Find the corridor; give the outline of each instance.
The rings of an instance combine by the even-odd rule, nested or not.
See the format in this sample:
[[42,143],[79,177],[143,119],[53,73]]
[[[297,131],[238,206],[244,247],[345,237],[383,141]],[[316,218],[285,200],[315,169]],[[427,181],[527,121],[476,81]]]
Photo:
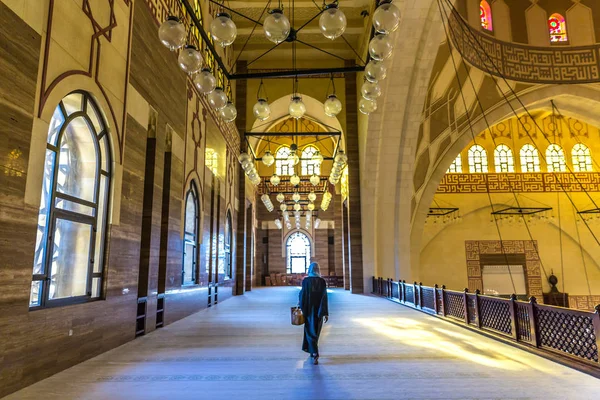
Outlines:
[[7,400],[45,399],[269,399],[578,399],[597,399],[600,392],[600,380],[385,300],[368,296],[351,295],[341,290],[330,290],[330,323],[325,326],[321,341],[321,365],[313,366],[301,350],[301,328],[290,325],[289,307],[295,304],[298,289],[293,287],[259,289],[231,299],[60,373],[9,396]]

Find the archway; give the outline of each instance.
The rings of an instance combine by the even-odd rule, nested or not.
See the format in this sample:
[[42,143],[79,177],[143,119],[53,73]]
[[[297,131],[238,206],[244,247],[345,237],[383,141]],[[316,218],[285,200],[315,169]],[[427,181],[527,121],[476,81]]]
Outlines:
[[287,273],[298,273],[302,274],[307,272],[310,263],[311,251],[311,243],[309,237],[302,232],[297,231],[288,236],[286,243],[286,265]]

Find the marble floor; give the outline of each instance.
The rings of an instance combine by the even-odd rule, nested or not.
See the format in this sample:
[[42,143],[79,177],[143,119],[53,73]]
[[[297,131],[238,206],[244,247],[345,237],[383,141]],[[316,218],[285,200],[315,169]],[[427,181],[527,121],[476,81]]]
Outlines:
[[289,307],[295,304],[298,288],[264,288],[231,299],[60,373],[7,397],[11,400],[42,399],[212,399],[499,399],[600,399],[600,380],[413,310],[376,297],[351,295],[341,290],[330,291],[330,322],[325,326],[321,341],[321,364],[315,367],[300,350],[302,328],[290,325]]

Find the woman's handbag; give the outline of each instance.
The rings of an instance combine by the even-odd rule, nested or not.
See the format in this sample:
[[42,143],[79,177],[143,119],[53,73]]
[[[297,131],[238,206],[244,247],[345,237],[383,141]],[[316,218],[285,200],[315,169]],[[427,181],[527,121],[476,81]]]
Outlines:
[[291,307],[291,321],[292,325],[302,325],[306,322],[304,316],[300,307]]

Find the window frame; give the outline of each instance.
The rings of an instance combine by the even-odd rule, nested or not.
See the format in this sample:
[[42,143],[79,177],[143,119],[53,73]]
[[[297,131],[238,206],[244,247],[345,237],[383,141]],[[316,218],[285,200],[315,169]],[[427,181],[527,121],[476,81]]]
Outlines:
[[[475,144],[470,147],[469,148],[467,153],[468,159],[469,173],[489,173],[489,164],[487,154],[487,152],[484,147],[478,144]],[[477,171],[477,165],[475,161],[476,156],[472,153],[476,151],[480,152],[479,158],[481,159],[480,167],[481,171]],[[476,148],[476,150],[472,149]]]
[[462,155],[460,152],[454,160],[453,160],[448,169],[446,173],[453,174],[459,174],[463,173],[462,168]]
[[[553,13],[548,17],[547,22],[547,28],[549,36],[550,44],[553,45],[569,45],[569,37],[568,33],[566,17],[559,13]],[[562,22],[559,22],[559,26],[561,23],[564,24],[564,33],[562,33],[564,40],[559,40],[553,41],[553,34],[550,27],[550,22],[552,18],[560,17],[559,21],[562,19]]]
[[[567,172],[567,166],[566,159],[564,153],[564,149],[558,144],[554,143],[550,144],[546,150],[546,164],[547,172],[552,173],[562,173]],[[556,170],[554,164],[556,163],[553,160],[555,156],[559,158],[558,162],[559,166],[559,170]],[[548,153],[551,151],[556,151],[556,155]],[[561,156],[562,158],[562,163],[561,160]]]
[[298,230],[291,233],[286,239],[285,243],[286,273],[288,274],[292,274],[292,264],[291,259],[299,256],[292,256],[290,252],[291,242],[295,237],[299,236],[303,236],[305,241],[305,256],[304,254],[305,262],[305,273],[307,273],[309,264],[310,264],[310,259],[312,255],[312,244],[309,236],[305,233]]
[[[571,153],[573,168],[573,172],[594,172],[593,164],[593,160],[591,155],[591,151],[589,147],[583,143],[577,143],[572,147]],[[582,164],[586,165],[584,170],[581,169]],[[582,156],[584,159],[583,163],[581,160]],[[583,154],[578,153],[582,150]]]
[[[479,18],[480,26],[483,31],[488,33],[492,33],[494,32],[493,25],[493,19],[492,10],[491,6],[487,0],[481,0],[479,4],[479,11],[480,9]],[[481,9],[487,10],[486,11],[488,15],[488,24],[489,28],[484,26],[483,22],[483,18],[481,14]]]
[[[289,163],[288,158],[291,154],[291,149],[288,145],[284,145],[279,147],[275,153],[275,171],[276,175],[280,176],[292,176],[294,173],[294,166]],[[279,158],[280,152],[284,151],[287,150],[288,154],[287,158]],[[287,173],[282,173],[284,172],[284,168]]]
[[[303,148],[301,155],[302,155],[301,160],[301,175],[305,176],[314,174],[319,175],[321,174],[321,165],[318,163],[312,160],[312,156],[321,150],[313,145],[308,145]],[[308,150],[313,150],[312,154],[309,158],[305,157]]]
[[[195,183],[192,181],[186,194],[184,206],[183,233],[184,231],[182,255],[181,287],[197,285],[199,282],[199,265],[200,261],[199,256],[199,227],[200,223],[199,198]],[[186,249],[187,245],[192,245],[194,250],[194,254],[192,262],[192,279],[186,283],[185,274]],[[194,206],[194,232],[191,233],[186,230],[187,212],[187,203],[191,195]],[[192,235],[192,239],[188,241],[188,234]]]
[[[534,173],[541,172],[541,165],[539,152],[537,148],[529,143],[525,143],[519,151],[521,172],[524,173]],[[533,170],[529,171],[528,165],[530,164],[528,158],[531,157],[531,165],[533,166]],[[524,152],[530,152],[530,154],[524,154]]]
[[[30,292],[29,309],[31,311],[104,300],[106,296],[105,284],[106,280],[106,247],[110,210],[110,195],[112,187],[111,170],[112,164],[111,143],[109,129],[101,109],[90,93],[82,90],[75,90],[64,96],[59,102],[54,111],[53,116],[59,109],[63,120],[51,144],[46,137],[46,155],[44,159],[44,168],[46,168],[48,149],[54,153],[52,165],[52,177],[46,201],[47,212],[46,219],[46,229],[40,243],[42,254],[42,273],[32,273]],[[88,260],[85,295],[81,295],[54,299],[49,299],[52,276],[52,257],[48,257],[49,248],[55,246],[54,237],[58,220],[84,224],[90,226],[90,240],[88,252]],[[66,193],[59,192],[57,183],[60,169],[61,141],[66,130],[73,121],[78,118],[83,118],[92,135],[96,158],[94,197],[94,201],[84,200]],[[93,216],[77,212],[56,207],[57,199],[74,203],[88,207],[93,211]],[[68,96],[81,95],[81,110],[69,114],[63,102]],[[31,306],[31,292],[34,282],[41,282],[41,290],[38,294],[39,304]],[[97,297],[92,297],[94,279],[99,279],[99,291]],[[95,115],[101,129],[98,133],[94,122],[88,114],[88,110]],[[97,253],[101,254],[98,259],[101,264],[98,272],[94,272]],[[100,194],[103,176],[106,180],[105,192]],[[98,234],[103,235],[96,249],[96,239]],[[103,157],[106,158],[106,169],[103,169]],[[103,150],[101,140],[106,140]],[[99,222],[103,229],[98,232]],[[99,220],[99,214],[102,214],[102,220]],[[38,212],[38,220],[42,206]],[[102,203],[100,195],[104,196]],[[36,262],[34,258],[34,268]],[[34,257],[36,253],[34,248]]]
[[[499,144],[494,150],[494,165],[496,173],[515,173],[515,169],[514,156],[512,150],[508,145],[504,144]],[[506,170],[503,168],[506,167]]]

